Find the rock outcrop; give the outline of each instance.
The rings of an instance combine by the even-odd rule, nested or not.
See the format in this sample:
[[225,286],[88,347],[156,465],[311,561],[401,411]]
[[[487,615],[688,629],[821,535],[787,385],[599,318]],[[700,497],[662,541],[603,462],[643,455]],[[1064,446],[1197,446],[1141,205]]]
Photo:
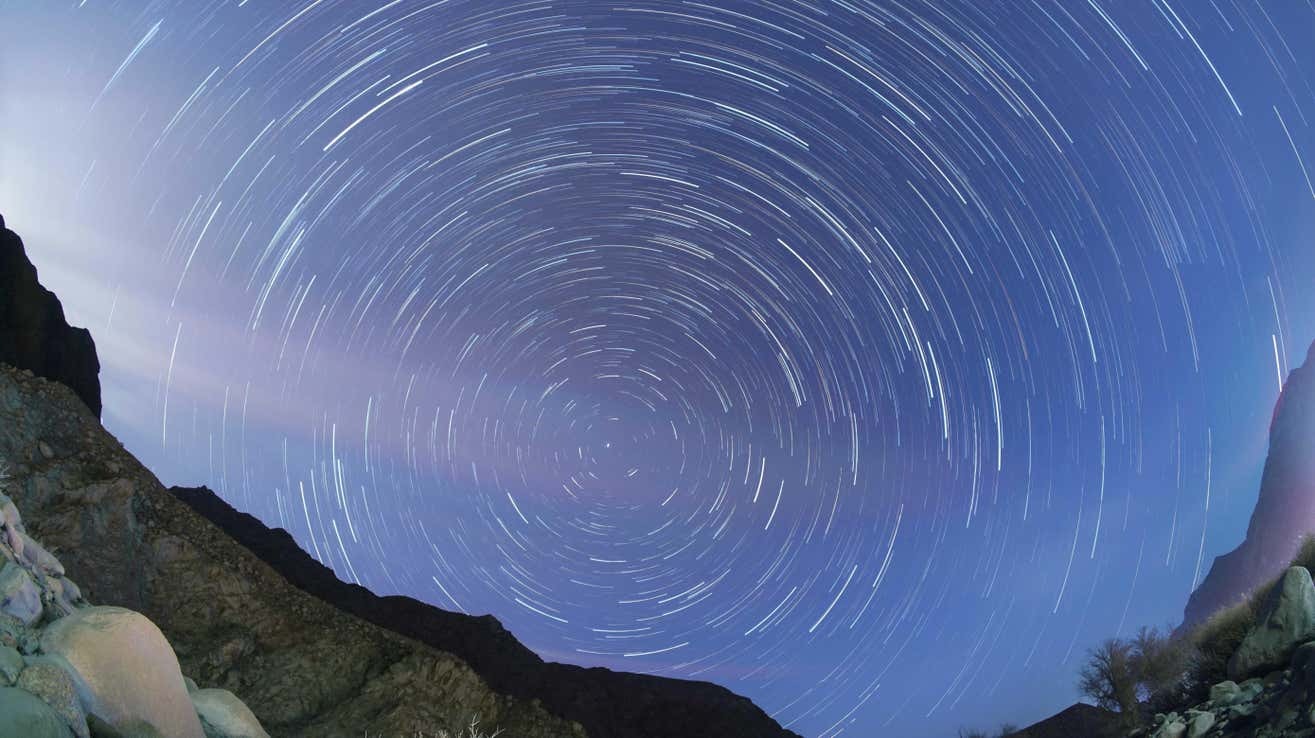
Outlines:
[[1315,637],[1315,585],[1308,570],[1295,566],[1288,569],[1267,595],[1261,606],[1256,625],[1247,635],[1228,662],[1228,676],[1235,681],[1282,668],[1299,645]]
[[1251,517],[1245,540],[1234,550],[1216,558],[1208,573],[1186,604],[1182,629],[1187,629],[1206,620],[1213,613],[1244,599],[1251,591],[1277,576],[1293,558],[1304,536],[1315,532],[1315,346],[1312,347],[1304,365],[1292,372],[1282,392],[1271,423],[1269,454],[1265,465],[1259,497]]
[[[10,482],[7,468],[0,468],[0,553],[8,581],[24,581],[24,597],[0,597],[0,738],[43,736],[74,738],[111,738],[121,736],[184,738],[268,738],[256,719],[240,724],[251,713],[237,698],[212,706],[190,694],[173,649],[158,628],[141,614],[120,608],[92,606],[80,596],[78,588],[65,578],[61,562],[28,535],[16,505],[5,493]],[[212,729],[203,728],[202,711],[212,713]]]
[[98,418],[102,409],[98,359],[92,337],[86,329],[69,327],[59,299],[39,284],[36,269],[27,257],[23,243],[17,234],[6,228],[4,218],[0,215],[0,363],[33,371],[36,375],[62,383],[70,388]]
[[546,662],[519,642],[492,616],[475,617],[443,610],[405,596],[378,597],[361,586],[341,581],[334,573],[302,550],[285,530],[268,528],[253,516],[237,511],[207,488],[172,488],[172,493],[264,561],[295,586],[369,622],[460,657],[496,691],[524,699],[540,701],[550,712],[581,724],[592,738],[738,738],[794,737],[749,700],[718,685]]
[[[498,695],[459,658],[362,621],[300,590],[175,497],[112,437],[67,387],[0,364],[0,460],[10,468],[9,490],[33,539],[41,541],[80,586],[59,590],[143,614],[166,635],[184,672],[202,685],[237,694],[271,735],[297,737],[434,734],[443,729],[455,733],[477,715],[483,725],[520,738],[560,738],[584,736],[582,728],[555,717],[534,702]],[[119,623],[126,633],[135,632],[132,623]]]

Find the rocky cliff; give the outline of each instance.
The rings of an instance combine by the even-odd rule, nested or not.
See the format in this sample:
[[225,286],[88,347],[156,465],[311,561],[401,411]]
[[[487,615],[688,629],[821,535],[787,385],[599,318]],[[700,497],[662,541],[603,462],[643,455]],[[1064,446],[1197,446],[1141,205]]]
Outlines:
[[60,382],[71,388],[97,418],[102,410],[98,360],[92,336],[86,329],[72,328],[67,324],[60,300],[39,284],[37,271],[26,255],[23,243],[16,233],[6,228],[4,218],[0,215],[0,362],[22,369],[29,369],[37,375]]
[[1260,494],[1252,514],[1245,539],[1236,549],[1215,559],[1207,575],[1188,601],[1184,614],[1183,629],[1201,622],[1221,608],[1239,601],[1257,587],[1272,579],[1289,564],[1305,535],[1315,532],[1315,346],[1312,347],[1304,365],[1291,373],[1280,396],[1271,424],[1269,453],[1264,469]]

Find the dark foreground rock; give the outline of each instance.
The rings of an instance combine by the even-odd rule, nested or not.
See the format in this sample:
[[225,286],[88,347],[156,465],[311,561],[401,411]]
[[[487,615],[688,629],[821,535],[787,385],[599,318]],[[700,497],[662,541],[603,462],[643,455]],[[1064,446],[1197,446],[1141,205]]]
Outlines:
[[6,228],[4,218],[0,215],[0,362],[31,371],[39,376],[66,384],[98,418],[102,410],[98,359],[92,337],[86,329],[69,327],[61,304],[57,297],[39,284],[37,271],[26,255],[22,241],[17,234]]
[[226,690],[240,697],[272,736],[410,736],[454,732],[478,715],[482,726],[519,738],[565,738],[585,735],[581,727],[555,717],[533,702],[500,695],[459,658],[352,616],[299,589],[174,496],[112,437],[68,388],[0,364],[0,460],[10,467],[9,493],[23,513],[30,534],[56,556],[88,601],[140,611],[158,626],[172,645],[184,673],[206,687]]
[[1203,622],[1216,611],[1241,601],[1253,590],[1276,577],[1291,561],[1305,535],[1315,532],[1315,346],[1311,347],[1304,366],[1292,372],[1279,399],[1271,425],[1270,448],[1263,475],[1261,490],[1250,520],[1245,540],[1236,549],[1215,559],[1207,575],[1188,601],[1184,614],[1183,631]]
[[253,516],[237,511],[207,488],[174,488],[170,491],[299,588],[367,621],[460,657],[497,692],[537,701],[554,714],[582,724],[592,738],[767,738],[793,736],[747,699],[717,685],[545,662],[523,645],[492,616],[476,617],[445,611],[406,596],[379,597],[359,585],[343,582],[329,569],[304,552],[284,529],[269,529]]

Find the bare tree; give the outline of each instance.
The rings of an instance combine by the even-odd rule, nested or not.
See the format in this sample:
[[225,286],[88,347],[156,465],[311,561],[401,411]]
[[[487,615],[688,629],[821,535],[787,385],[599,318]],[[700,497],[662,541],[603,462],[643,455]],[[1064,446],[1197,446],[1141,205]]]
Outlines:
[[1183,639],[1177,639],[1156,628],[1143,626],[1132,640],[1133,670],[1138,683],[1138,698],[1148,703],[1154,712],[1167,711],[1187,698],[1187,676],[1191,653],[1190,645]]
[[1135,670],[1133,644],[1119,639],[1108,639],[1090,651],[1088,661],[1080,673],[1079,688],[1083,694],[1093,699],[1098,706],[1123,713],[1126,722],[1135,722],[1138,711],[1138,680]]

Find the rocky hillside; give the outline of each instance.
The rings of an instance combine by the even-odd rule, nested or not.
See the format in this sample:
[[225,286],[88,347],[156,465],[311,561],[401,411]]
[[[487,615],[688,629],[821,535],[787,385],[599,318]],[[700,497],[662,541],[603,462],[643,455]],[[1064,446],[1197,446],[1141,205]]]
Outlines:
[[88,600],[141,612],[157,624],[172,644],[183,670],[198,682],[238,694],[273,736],[398,736],[458,729],[474,716],[506,730],[505,735],[545,738],[585,735],[580,727],[552,716],[535,703],[498,695],[460,659],[360,620],[289,584],[282,576],[169,493],[150,472],[120,446],[67,388],[0,364],[0,457],[11,466],[10,494],[24,511],[29,529],[55,551]]
[[202,689],[182,675],[174,652],[158,627],[139,613],[116,607],[94,607],[85,600],[58,558],[28,534],[17,506],[3,492],[9,480],[4,470],[0,470],[0,736],[7,738],[109,738],[120,736],[187,738],[270,738],[250,711],[233,693],[220,689]]
[[66,322],[62,306],[56,296],[40,285],[36,269],[27,258],[22,241],[17,234],[6,228],[4,218],[0,215],[0,362],[22,369],[29,369],[38,375],[60,382],[71,388],[97,418],[102,410],[98,360],[92,336],[86,329],[70,327]]
[[671,736],[715,738],[793,736],[747,699],[717,685],[545,662],[522,644],[492,616],[476,617],[445,611],[405,596],[379,597],[360,586],[344,582],[301,549],[285,530],[268,528],[252,516],[237,511],[206,488],[172,488],[172,493],[267,563],[293,585],[367,621],[460,657],[497,692],[542,703],[548,711],[582,724],[593,738],[663,738]]
[[1292,558],[1306,534],[1315,532],[1315,346],[1312,346],[1304,366],[1292,372],[1280,397],[1271,424],[1270,447],[1258,500],[1251,517],[1245,540],[1234,550],[1216,558],[1206,577],[1190,598],[1185,609],[1183,628],[1189,628],[1205,620],[1213,613],[1244,598],[1254,589],[1278,575]]
[[1294,566],[1288,569],[1262,600],[1257,622],[1228,661],[1228,679],[1210,688],[1209,700],[1183,710],[1159,715],[1153,728],[1133,734],[1159,738],[1307,738],[1315,735],[1315,589],[1310,572],[1306,568]]
[[10,468],[9,494],[23,508],[29,529],[55,552],[88,599],[142,613],[166,635],[183,670],[204,685],[237,694],[273,736],[401,736],[457,733],[476,716],[487,731],[501,729],[505,738],[540,738],[589,735],[595,738],[766,738],[794,736],[746,699],[716,685],[547,663],[521,644],[494,619],[446,612],[407,597],[377,597],[363,588],[343,582],[299,548],[285,530],[271,530],[203,489],[167,489],[99,424],[98,362],[87,332],[66,327],[57,299],[39,286],[16,235],[0,232],[0,461]]

